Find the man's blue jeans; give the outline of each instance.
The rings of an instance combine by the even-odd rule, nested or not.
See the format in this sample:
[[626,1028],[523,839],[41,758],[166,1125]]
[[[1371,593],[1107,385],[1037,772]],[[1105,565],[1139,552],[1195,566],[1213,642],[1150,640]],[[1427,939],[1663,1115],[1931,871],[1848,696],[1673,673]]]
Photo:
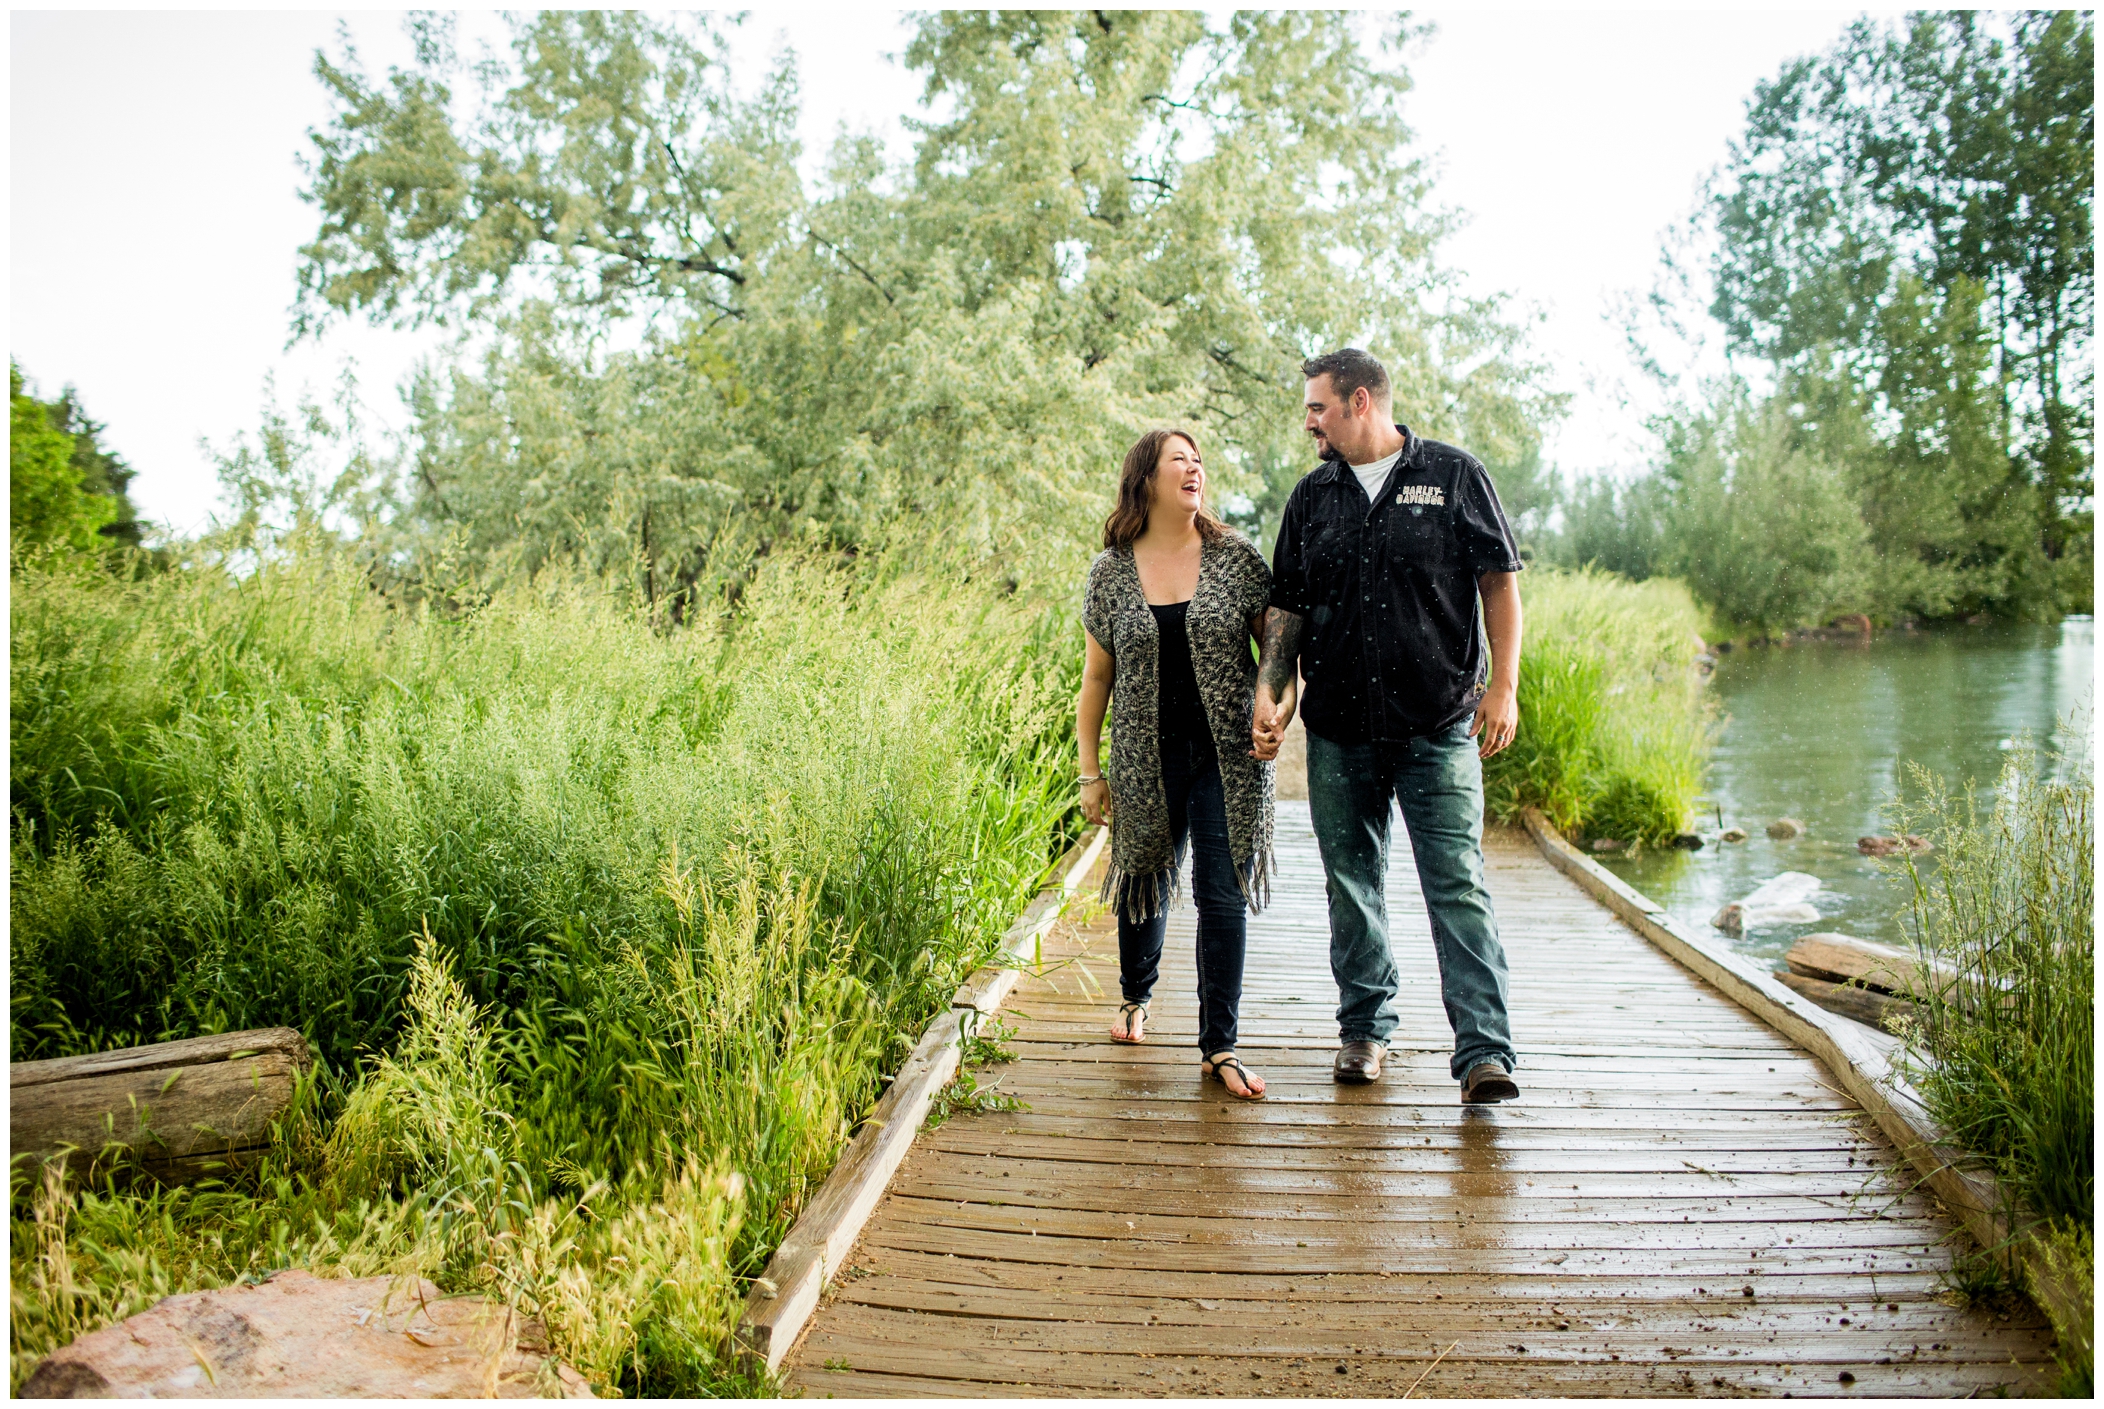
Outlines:
[[1399,1022],[1395,1002],[1400,977],[1390,949],[1385,898],[1391,799],[1400,804],[1428,911],[1447,1015],[1456,1039],[1451,1069],[1457,1081],[1479,1062],[1494,1061],[1510,1072],[1516,1067],[1507,1011],[1507,967],[1485,878],[1481,844],[1483,801],[1480,759],[1466,718],[1440,733],[1397,743],[1341,745],[1310,732],[1306,741],[1310,813],[1326,873],[1333,973],[1340,990],[1338,1017],[1341,1040],[1385,1043]]

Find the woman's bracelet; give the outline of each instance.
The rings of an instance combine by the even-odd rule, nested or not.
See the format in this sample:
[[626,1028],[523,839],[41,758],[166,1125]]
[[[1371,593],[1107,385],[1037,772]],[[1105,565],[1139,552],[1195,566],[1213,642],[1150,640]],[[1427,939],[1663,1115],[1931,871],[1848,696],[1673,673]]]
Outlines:
[[1079,777],[1079,783],[1084,786],[1103,782],[1104,779],[1102,775],[1090,776],[1084,775]]

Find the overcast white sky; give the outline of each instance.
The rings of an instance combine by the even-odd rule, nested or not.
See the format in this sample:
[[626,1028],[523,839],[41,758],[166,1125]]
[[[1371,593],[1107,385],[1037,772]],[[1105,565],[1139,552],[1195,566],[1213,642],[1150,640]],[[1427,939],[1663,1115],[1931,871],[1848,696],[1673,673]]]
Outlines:
[[[69,381],[139,475],[132,489],[142,515],[183,530],[203,526],[218,490],[203,440],[221,446],[256,424],[269,376],[287,402],[305,387],[324,393],[351,359],[374,411],[401,420],[391,389],[433,340],[354,327],[287,351],[297,245],[312,234],[312,211],[297,198],[304,133],[329,115],[310,63],[344,24],[374,70],[408,57],[395,13],[76,13],[14,11],[10,24],[10,351],[46,396]],[[1440,173],[1436,198],[1470,216],[1444,256],[1477,292],[1504,292],[1544,316],[1534,342],[1576,404],[1550,445],[1550,461],[1566,472],[1632,466],[1643,457],[1645,401],[1609,312],[1617,296],[1650,287],[1662,231],[1690,209],[1698,181],[1722,156],[1754,85],[1789,58],[1826,47],[1856,11],[1511,11],[1428,11],[1440,34],[1416,53],[1410,117]],[[889,58],[904,46],[906,27],[892,10],[758,7],[746,24],[740,50],[757,64],[786,41],[802,61],[806,149],[821,153],[841,123],[904,138],[897,119],[914,108],[919,86]]]

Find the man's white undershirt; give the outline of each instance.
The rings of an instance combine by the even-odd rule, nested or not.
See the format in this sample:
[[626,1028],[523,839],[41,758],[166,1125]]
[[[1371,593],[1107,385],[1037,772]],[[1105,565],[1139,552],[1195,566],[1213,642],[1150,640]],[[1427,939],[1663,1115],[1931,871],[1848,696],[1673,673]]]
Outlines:
[[1402,450],[1398,451],[1378,461],[1363,465],[1350,465],[1351,469],[1361,482],[1370,504],[1378,499],[1392,470],[1399,460]]

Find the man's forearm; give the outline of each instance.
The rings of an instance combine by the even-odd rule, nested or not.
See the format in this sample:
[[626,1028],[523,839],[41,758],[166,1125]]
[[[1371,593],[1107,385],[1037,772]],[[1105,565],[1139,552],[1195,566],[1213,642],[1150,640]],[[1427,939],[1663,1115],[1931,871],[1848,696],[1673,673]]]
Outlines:
[[1516,573],[1488,573],[1479,580],[1484,612],[1484,620],[1492,657],[1491,689],[1516,693],[1523,638],[1522,613]]
[[1283,700],[1297,683],[1299,659],[1305,624],[1304,617],[1274,607],[1267,610],[1259,651],[1258,675],[1259,696],[1273,703]]

